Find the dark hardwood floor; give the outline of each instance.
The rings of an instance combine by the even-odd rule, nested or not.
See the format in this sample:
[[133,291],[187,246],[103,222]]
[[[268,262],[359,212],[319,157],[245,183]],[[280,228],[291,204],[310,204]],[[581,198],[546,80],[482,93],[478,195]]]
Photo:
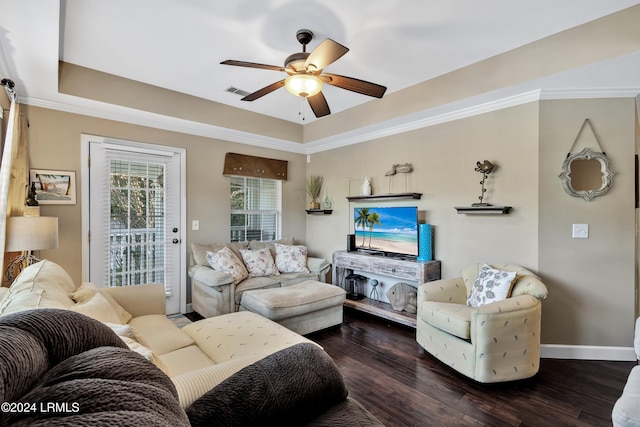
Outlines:
[[611,411],[614,403],[621,393],[634,362],[610,362],[542,359],[539,373],[532,379],[503,384],[483,385],[463,377],[420,349],[415,340],[415,330],[345,308],[345,321],[341,327],[310,334],[308,337],[323,346],[343,373],[351,397],[358,400],[388,426],[611,426]]
[[[480,384],[464,377],[423,351],[415,340],[415,329],[346,308],[342,326],[310,334],[308,338],[322,345],[341,370],[351,397],[356,399],[389,427],[402,426],[611,426],[611,411],[616,400],[621,394],[628,375],[635,362],[625,362],[542,359],[539,373],[531,379],[501,384]],[[193,322],[202,318],[195,312],[187,315]]]

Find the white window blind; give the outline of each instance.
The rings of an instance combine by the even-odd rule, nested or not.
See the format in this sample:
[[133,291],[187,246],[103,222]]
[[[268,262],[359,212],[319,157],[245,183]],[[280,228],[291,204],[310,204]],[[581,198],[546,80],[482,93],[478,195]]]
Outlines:
[[166,277],[170,277],[173,263],[167,259],[166,246],[170,243],[167,234],[167,224],[173,224],[170,214],[171,210],[166,209],[167,185],[165,185],[166,169],[172,156],[147,154],[105,149],[107,172],[101,197],[105,198],[104,208],[109,210],[102,215],[107,233],[109,250],[104,265],[108,286],[126,286],[147,283],[163,283],[168,293],[171,289],[166,286]]
[[259,240],[264,241],[281,239],[281,205],[282,181],[278,180],[247,177],[241,176],[230,176],[231,225],[230,236],[231,241],[242,241]]

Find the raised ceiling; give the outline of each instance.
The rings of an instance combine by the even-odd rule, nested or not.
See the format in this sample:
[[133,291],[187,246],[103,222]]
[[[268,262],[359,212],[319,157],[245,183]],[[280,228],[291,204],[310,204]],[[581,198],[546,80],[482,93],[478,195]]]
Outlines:
[[[630,0],[539,0],[531,1],[495,0],[450,0],[446,1],[386,0],[252,0],[221,2],[206,0],[1,0],[0,37],[2,77],[13,78],[22,103],[147,124],[150,109],[76,93],[59,91],[59,61],[210,102],[233,111],[240,109],[282,121],[284,127],[301,127],[300,136],[285,137],[253,129],[226,129],[223,123],[178,116],[183,130],[213,136],[223,129],[230,140],[251,139],[250,143],[282,141],[281,148],[304,144],[307,148],[290,148],[302,152],[320,149],[320,142],[336,144],[338,140],[350,140],[361,130],[377,133],[436,115],[458,111],[537,90],[623,92],[627,97],[640,87],[640,51],[637,46],[625,47],[625,40],[611,42],[617,49],[598,47],[590,40],[563,55],[550,55],[556,63],[574,55],[577,60],[510,81],[508,66],[489,76],[472,77],[497,80],[496,74],[504,72],[503,84],[480,85],[455,97],[438,99],[427,82],[446,81],[446,77],[529,46],[530,52],[544,48],[544,39],[562,37],[563,32],[639,4]],[[301,50],[294,33],[306,27],[316,34],[308,49],[312,49],[325,38],[331,38],[351,49],[346,55],[328,67],[326,71],[382,84],[388,88],[385,98],[379,100],[325,85],[324,92],[333,115],[316,120],[308,106],[282,88],[253,102],[240,101],[241,96],[226,91],[231,86],[250,93],[283,78],[280,72],[219,65],[226,58],[281,66],[286,56]],[[380,120],[354,120],[359,111],[368,116],[380,110],[398,110],[399,114],[380,113]],[[591,48],[612,52],[607,56],[584,58]],[[171,104],[152,114],[172,118]],[[550,60],[541,54],[542,62]]]

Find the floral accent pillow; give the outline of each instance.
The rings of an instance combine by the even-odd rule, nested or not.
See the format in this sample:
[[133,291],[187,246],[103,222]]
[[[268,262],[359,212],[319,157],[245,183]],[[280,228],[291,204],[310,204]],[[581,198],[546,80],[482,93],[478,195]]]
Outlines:
[[214,270],[229,274],[233,279],[234,284],[236,285],[249,276],[247,269],[242,262],[231,249],[225,246],[216,253],[208,251],[206,253],[206,257],[207,261]]
[[472,288],[471,293],[467,301],[467,305],[474,308],[497,301],[501,301],[507,298],[510,292],[514,280],[516,276],[516,272],[511,272],[494,269],[485,263],[481,268]]
[[257,250],[240,250],[241,255],[250,277],[259,277],[275,275],[279,275],[280,273],[275,264],[269,248],[267,247]]
[[307,247],[300,245],[284,245],[276,243],[275,245],[276,255],[276,266],[281,273],[310,272],[307,266]]

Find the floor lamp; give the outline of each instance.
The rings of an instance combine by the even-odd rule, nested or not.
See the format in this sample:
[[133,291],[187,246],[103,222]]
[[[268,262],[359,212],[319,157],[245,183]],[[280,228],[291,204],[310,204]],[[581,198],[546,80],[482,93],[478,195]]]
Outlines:
[[58,217],[26,216],[20,217],[7,217],[5,252],[16,252],[21,251],[22,255],[12,261],[5,270],[5,274],[9,283],[12,283],[15,277],[15,269],[18,268],[19,273],[26,267],[40,261],[31,252],[35,250],[58,248]]

